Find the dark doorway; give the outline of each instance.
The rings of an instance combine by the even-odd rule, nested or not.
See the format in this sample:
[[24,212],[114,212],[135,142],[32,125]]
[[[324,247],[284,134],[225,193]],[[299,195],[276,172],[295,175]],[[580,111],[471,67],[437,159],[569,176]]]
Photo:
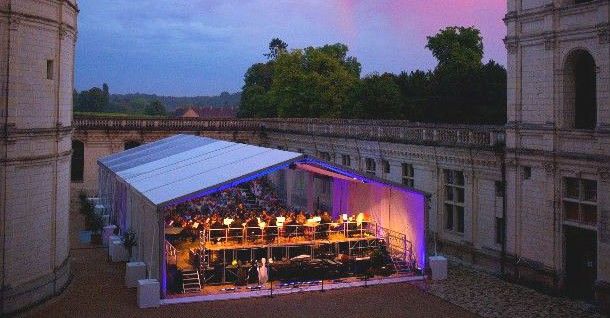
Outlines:
[[596,77],[596,64],[591,54],[584,50],[576,50],[570,54],[566,61],[566,86],[565,97],[568,104],[567,115],[571,124],[572,128],[581,129],[592,129],[596,128],[597,114]]
[[71,170],[71,181],[76,182],[82,182],[84,175],[84,143],[78,140],[72,140],[72,147]]
[[589,230],[570,226],[564,226],[565,240],[565,258],[566,280],[565,284],[566,290],[566,294],[571,297],[582,299],[592,299],[594,284],[597,277],[597,235],[596,231]]

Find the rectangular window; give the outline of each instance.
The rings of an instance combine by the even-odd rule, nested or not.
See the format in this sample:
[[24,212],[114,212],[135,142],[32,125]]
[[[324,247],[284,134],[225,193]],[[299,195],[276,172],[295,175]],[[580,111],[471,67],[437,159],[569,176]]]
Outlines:
[[389,174],[391,170],[390,164],[389,161],[385,160],[382,160],[382,163],[383,171],[385,174]]
[[54,70],[54,61],[52,60],[47,60],[46,63],[46,78],[50,80],[54,79],[53,78]]
[[350,155],[344,154],[342,156],[342,165],[347,166],[351,166],[351,159]]
[[374,159],[372,158],[366,158],[365,161],[365,172],[368,174],[375,175],[376,171],[376,163]]
[[495,181],[495,193],[496,197],[504,197],[504,183],[501,181]]
[[531,179],[531,173],[532,175],[531,167],[527,166],[524,166],[523,169],[523,177],[526,181],[527,180]]
[[454,231],[460,233],[464,233],[465,229],[465,210],[464,206],[465,198],[465,179],[462,171],[450,170],[444,170],[445,184],[445,219],[446,221],[445,228],[450,231]]
[[453,231],[454,229],[454,210],[452,205],[450,204],[445,204],[446,227],[447,230],[449,230]]
[[590,225],[597,225],[597,181],[574,178],[564,178],[563,187],[563,202],[564,216],[565,220]]
[[402,166],[402,184],[407,186],[410,187],[414,187],[414,172],[413,165],[405,163],[403,163]]
[[505,225],[504,218],[495,217],[495,221],[496,239],[495,237],[496,244],[502,244],[504,240]]
[[329,152],[319,152],[319,155],[320,159],[327,161],[331,161],[331,157]]

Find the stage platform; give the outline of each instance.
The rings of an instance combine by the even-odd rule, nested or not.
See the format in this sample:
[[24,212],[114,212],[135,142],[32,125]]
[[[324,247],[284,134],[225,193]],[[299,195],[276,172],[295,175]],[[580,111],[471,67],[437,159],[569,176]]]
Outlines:
[[[298,237],[276,239],[272,242],[257,241],[238,244],[230,242],[213,243],[209,242],[202,244],[198,241],[185,241],[175,242],[174,246],[176,250],[174,261],[178,269],[187,270],[193,270],[193,265],[189,258],[189,252],[194,251],[203,247],[211,253],[212,262],[221,256],[228,263],[234,259],[248,260],[259,259],[261,254],[259,251],[263,250],[264,257],[268,259],[273,258],[280,258],[288,259],[298,255],[291,255],[290,249],[299,249],[302,255],[306,248],[308,255],[314,256],[315,249],[325,245],[330,245],[334,252],[337,254],[342,251],[349,255],[361,248],[370,247],[380,239],[366,232],[362,237],[346,237],[340,234],[331,235],[326,239],[309,240],[302,236]],[[244,250],[249,252],[249,256],[243,257]]]
[[273,289],[268,282],[263,288],[256,290],[249,289],[245,286],[235,290],[222,290],[233,286],[228,284],[220,286],[205,286],[200,293],[178,294],[168,295],[166,299],[161,299],[161,305],[168,305],[186,303],[225,300],[259,297],[266,297],[296,293],[332,290],[335,289],[361,287],[385,284],[402,283],[422,280],[426,279],[426,276],[420,275],[393,275],[388,277],[376,277],[364,280],[354,277],[345,278],[338,282],[331,280],[324,280],[323,284],[308,285],[304,284],[297,287],[292,286],[288,287],[282,287],[280,282],[273,282]]

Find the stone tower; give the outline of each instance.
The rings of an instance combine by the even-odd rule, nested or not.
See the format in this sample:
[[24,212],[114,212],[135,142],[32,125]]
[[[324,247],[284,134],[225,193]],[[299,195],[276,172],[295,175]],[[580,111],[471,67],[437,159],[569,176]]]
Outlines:
[[78,10],[76,0],[0,0],[0,232],[0,288],[0,316],[26,308],[62,291],[69,281],[69,206],[73,72]]
[[610,6],[608,0],[508,0],[508,12],[505,19],[507,27],[508,114],[506,151],[508,212],[507,225],[507,254],[516,278],[537,286],[544,286],[583,298],[608,297],[610,277],[610,193],[609,174],[610,152],[610,17]]

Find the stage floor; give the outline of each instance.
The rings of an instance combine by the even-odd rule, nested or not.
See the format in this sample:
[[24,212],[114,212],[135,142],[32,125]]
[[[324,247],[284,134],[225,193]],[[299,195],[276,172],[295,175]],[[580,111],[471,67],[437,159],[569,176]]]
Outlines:
[[299,284],[301,285],[284,286],[279,282],[273,282],[273,289],[269,282],[259,289],[253,289],[247,287],[256,287],[256,284],[251,284],[247,286],[240,286],[237,288],[232,284],[209,286],[204,286],[201,292],[171,294],[161,301],[162,305],[197,302],[225,300],[258,297],[266,297],[296,293],[319,291],[356,287],[363,287],[376,285],[398,283],[416,281],[425,279],[426,276],[411,274],[396,274],[386,277],[375,277],[365,280],[355,277],[350,277],[337,280],[329,280],[319,281],[315,284]]

